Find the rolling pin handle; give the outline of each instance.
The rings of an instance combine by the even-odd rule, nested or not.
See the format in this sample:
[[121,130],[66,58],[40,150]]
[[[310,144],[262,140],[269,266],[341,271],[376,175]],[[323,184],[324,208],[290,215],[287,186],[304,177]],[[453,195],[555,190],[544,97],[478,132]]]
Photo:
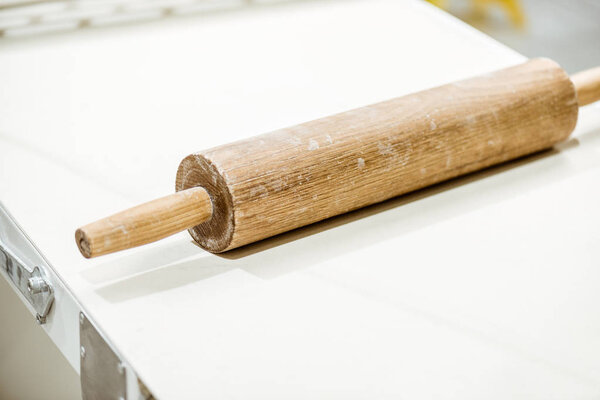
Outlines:
[[596,67],[588,70],[582,71],[571,76],[571,79],[575,86],[577,94],[578,102],[580,107],[593,103],[600,100],[600,67]]
[[80,251],[84,257],[89,258],[135,247],[156,241],[179,232],[193,227],[211,218],[212,214],[212,202],[206,190],[201,187],[194,187],[145,203],[89,224],[78,229],[75,234],[76,242]]

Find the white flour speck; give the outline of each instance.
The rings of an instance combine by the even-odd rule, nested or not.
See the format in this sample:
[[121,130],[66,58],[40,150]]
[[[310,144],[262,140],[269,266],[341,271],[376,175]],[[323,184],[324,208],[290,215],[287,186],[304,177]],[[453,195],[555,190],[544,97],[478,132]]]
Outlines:
[[268,197],[269,193],[266,187],[262,185],[258,185],[253,187],[250,189],[250,196],[253,198],[263,198]]
[[378,146],[378,153],[382,155],[394,154],[394,150],[391,144],[389,143],[384,144],[382,143],[378,143],[377,148]]

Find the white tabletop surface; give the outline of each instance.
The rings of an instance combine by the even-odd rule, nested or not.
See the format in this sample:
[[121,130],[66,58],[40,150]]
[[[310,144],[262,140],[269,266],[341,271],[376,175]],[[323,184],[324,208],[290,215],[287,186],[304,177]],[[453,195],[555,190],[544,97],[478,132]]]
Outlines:
[[[159,399],[340,399],[457,398],[591,399],[600,397],[600,106],[582,110],[575,136],[557,149],[409,195],[220,256],[208,254],[193,244],[187,233],[134,250],[90,260],[81,258],[73,240],[74,228],[110,213],[173,191],[175,172],[181,158],[194,151],[524,61],[519,55],[426,4],[407,0],[301,1],[132,26],[0,42],[0,198],[40,248],[84,307]],[[50,320],[46,328],[52,337],[78,335]]]

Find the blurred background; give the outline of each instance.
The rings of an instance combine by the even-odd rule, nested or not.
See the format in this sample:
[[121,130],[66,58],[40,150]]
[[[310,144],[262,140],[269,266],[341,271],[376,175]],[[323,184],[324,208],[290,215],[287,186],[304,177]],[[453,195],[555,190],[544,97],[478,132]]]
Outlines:
[[[596,65],[600,65],[600,1],[596,0],[428,0],[432,4],[445,10],[510,47],[529,57],[544,56],[554,59],[571,73]],[[8,40],[85,29],[106,27],[181,17],[188,17],[204,13],[223,12],[242,8],[270,6],[298,0],[0,0],[0,39]],[[304,0],[309,1],[353,1],[349,0]]]
[[563,68],[572,73],[600,64],[600,1],[596,0],[432,0],[433,3],[506,45],[529,57],[548,57],[560,63]]

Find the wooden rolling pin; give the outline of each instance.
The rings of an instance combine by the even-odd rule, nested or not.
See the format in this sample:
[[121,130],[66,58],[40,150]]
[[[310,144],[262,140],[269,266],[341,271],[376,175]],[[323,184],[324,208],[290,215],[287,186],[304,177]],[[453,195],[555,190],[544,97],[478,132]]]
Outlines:
[[210,252],[222,252],[343,213],[403,194],[464,174],[548,148],[568,137],[576,125],[579,107],[600,99],[600,68],[577,74],[571,79],[553,60],[535,59],[523,64],[478,77],[442,86],[228,144],[190,155],[181,162],[176,175],[176,193],[133,208],[82,227],[76,231],[76,241],[84,257],[92,257],[146,244],[187,229],[198,244]]

